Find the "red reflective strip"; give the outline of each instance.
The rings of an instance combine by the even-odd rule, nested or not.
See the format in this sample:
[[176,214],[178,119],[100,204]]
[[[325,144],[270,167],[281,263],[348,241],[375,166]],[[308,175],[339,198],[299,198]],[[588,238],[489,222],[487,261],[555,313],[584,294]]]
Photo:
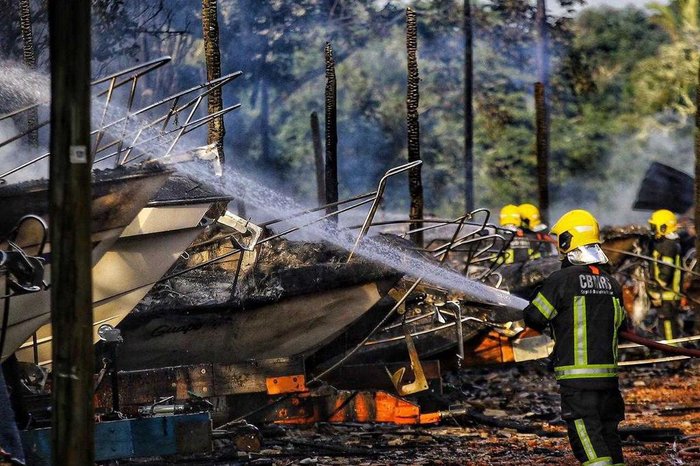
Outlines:
[[589,265],[589,267],[594,275],[598,275],[600,274],[600,270],[596,267],[592,265]]

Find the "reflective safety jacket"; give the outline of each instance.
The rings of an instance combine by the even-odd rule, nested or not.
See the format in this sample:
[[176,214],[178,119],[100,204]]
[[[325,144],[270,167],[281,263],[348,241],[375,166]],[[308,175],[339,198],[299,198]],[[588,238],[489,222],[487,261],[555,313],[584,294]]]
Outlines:
[[665,237],[655,240],[653,247],[652,257],[657,260],[673,265],[677,268],[667,266],[656,262],[652,262],[652,272],[654,283],[650,291],[660,293],[662,301],[676,301],[680,300],[681,281],[681,270],[678,268],[681,264],[680,252],[681,248],[679,239],[671,239]]
[[505,251],[505,264],[520,263],[528,261],[531,253],[530,242],[526,237],[522,229],[518,228],[514,233],[512,240],[510,242],[509,246]]
[[620,285],[611,275],[596,265],[572,265],[565,261],[562,269],[550,275],[544,282],[540,290],[524,311],[525,323],[530,327],[540,331],[550,325],[555,343],[552,358],[556,378],[560,385],[577,389],[591,390],[617,388],[618,331],[625,321]]

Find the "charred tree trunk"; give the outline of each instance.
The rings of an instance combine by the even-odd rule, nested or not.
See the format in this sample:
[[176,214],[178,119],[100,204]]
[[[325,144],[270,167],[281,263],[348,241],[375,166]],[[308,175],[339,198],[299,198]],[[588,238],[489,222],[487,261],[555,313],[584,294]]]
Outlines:
[[312,137],[313,149],[315,163],[317,194],[317,200],[319,205],[323,205],[325,200],[324,166],[324,162],[322,150],[320,131],[320,125],[317,113],[313,111],[310,116],[311,133]]
[[260,82],[261,102],[261,117],[260,126],[261,148],[261,159],[266,170],[274,171],[270,138],[270,126],[269,122],[270,118],[269,103],[269,88],[266,78],[263,77]]
[[[207,80],[210,81],[221,77],[221,63],[219,43],[218,9],[217,0],[202,0],[202,18],[203,34],[207,74]],[[223,169],[224,167],[225,158],[224,149],[224,140],[225,130],[223,116],[218,116],[209,122],[208,129],[208,144],[216,143],[219,161]],[[212,91],[208,96],[208,113],[212,114],[223,110],[222,88],[220,87]]]
[[[696,89],[696,96],[695,103],[696,107],[694,144],[695,160],[695,206],[694,219],[696,235],[695,243],[696,253],[696,258],[700,258],[700,59],[698,62],[698,79]],[[695,267],[696,271],[700,271],[700,260],[696,260]],[[700,281],[696,276],[693,281],[697,283],[697,288],[700,288]]]
[[[202,0],[202,23],[207,75],[207,82],[221,77],[221,57],[219,43],[218,7],[217,0]],[[226,169],[225,164],[224,138],[225,134],[224,117],[221,115],[208,122],[208,144],[216,144],[218,162],[223,173]],[[218,87],[210,92],[207,97],[208,107],[208,113],[212,114],[223,110],[222,88]],[[226,212],[228,203],[222,202],[214,205],[207,216],[217,216],[222,215]],[[245,206],[240,199],[237,206],[239,215],[245,216]]]
[[94,371],[90,219],[91,203],[90,108],[90,40],[91,0],[49,1],[49,24],[51,84],[50,198],[51,282],[51,294],[53,353],[52,463],[63,465],[90,465],[94,463],[93,375]]
[[[408,75],[407,80],[407,134],[408,156],[409,163],[420,159],[419,117],[418,113],[419,97],[419,77],[417,59],[417,28],[416,13],[410,8],[406,8],[406,26],[407,66]],[[409,170],[410,220],[422,219],[424,203],[421,175],[421,167],[420,165]],[[423,246],[423,232],[411,233],[411,239],[419,246]],[[409,224],[412,230],[423,226],[419,221]]]
[[[20,0],[19,4],[20,10],[20,25],[23,42],[23,55],[24,63],[28,68],[32,69],[36,68],[35,52],[33,39],[30,4],[30,0]],[[31,147],[38,147],[38,130],[32,130],[38,126],[38,109],[35,107],[27,111],[27,126],[31,131],[28,134],[28,141]]]
[[536,148],[537,170],[537,181],[539,206],[544,223],[548,221],[549,198],[548,175],[548,155],[549,151],[548,128],[548,117],[547,113],[545,88],[543,84],[538,82],[535,86],[536,131]]
[[465,208],[468,213],[474,210],[474,196],[475,190],[474,186],[473,163],[473,41],[471,7],[471,0],[464,0],[464,11],[463,26],[465,39],[464,64],[464,124],[465,166]]
[[[538,81],[542,84],[540,104],[536,103],[537,113],[537,147],[539,207],[544,222],[548,223],[549,217],[548,164],[549,156],[549,109],[547,99],[547,91],[549,83],[548,44],[546,14],[546,0],[537,0],[536,24],[538,33],[537,54]],[[535,91],[537,100],[537,84],[535,84]]]
[[[337,121],[336,117],[337,111],[337,88],[335,70],[335,65],[332,48],[330,43],[326,43],[325,50],[325,63],[326,77],[325,100],[325,138],[326,142],[325,153],[325,204],[330,204],[338,201],[337,147]],[[326,208],[326,213],[329,214],[337,211],[337,206]],[[333,217],[336,221],[338,217]]]
[[546,17],[546,4],[545,0],[537,0],[536,22],[538,35],[537,46],[537,57],[538,81],[544,84],[546,88],[549,84],[548,45]]

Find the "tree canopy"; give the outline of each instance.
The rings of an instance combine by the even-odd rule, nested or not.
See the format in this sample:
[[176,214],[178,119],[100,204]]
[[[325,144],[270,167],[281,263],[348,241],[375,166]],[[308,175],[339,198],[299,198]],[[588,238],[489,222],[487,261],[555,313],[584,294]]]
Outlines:
[[[316,191],[309,113],[323,113],[324,44],[331,41],[337,65],[338,94],[339,176],[341,196],[371,190],[383,171],[406,160],[405,89],[406,85],[405,2],[366,0],[219,0],[222,73],[243,70],[244,78],[225,88],[224,105],[241,102],[241,109],[227,116],[227,163],[252,169],[297,197],[312,199]],[[630,191],[652,159],[669,156],[678,168],[685,168],[692,156],[691,122],[697,76],[700,14],[699,0],[672,0],[667,4],[651,4],[647,10],[632,8],[587,8],[575,14],[548,17],[551,71],[551,170],[553,213],[572,205],[619,211],[631,209]],[[535,143],[533,87],[536,77],[534,52],[536,36],[534,2],[523,0],[473,1],[474,59],[474,150],[476,205],[495,208],[507,203],[533,202],[536,198]],[[421,140],[426,211],[438,215],[459,215],[463,209],[463,60],[462,1],[415,0],[408,3],[418,12]],[[145,79],[148,97],[160,97],[205,81],[199,3],[183,0],[133,2],[93,0],[94,72],[103,74],[166,54],[174,57],[174,64]],[[15,3],[0,0],[10,19],[0,29],[6,57],[20,57]],[[34,9],[36,41],[45,66],[45,2],[41,0]],[[406,188],[397,187],[388,191],[387,207],[407,211]],[[584,1],[561,0],[557,3],[566,8]]]

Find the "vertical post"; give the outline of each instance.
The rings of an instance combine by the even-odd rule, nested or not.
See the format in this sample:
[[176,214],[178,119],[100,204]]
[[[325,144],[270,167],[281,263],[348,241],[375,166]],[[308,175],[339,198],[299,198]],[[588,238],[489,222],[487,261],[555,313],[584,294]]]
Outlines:
[[[325,48],[325,73],[326,77],[325,98],[325,137],[326,141],[325,154],[325,204],[334,203],[338,201],[337,148],[337,121],[336,117],[337,107],[337,88],[335,70],[335,64],[331,44],[327,42]],[[337,211],[337,206],[326,208],[326,213],[330,214]],[[336,221],[338,217],[333,217]]]
[[536,51],[538,80],[541,88],[539,92],[541,94],[538,100],[538,84],[535,84],[537,131],[537,161],[539,208],[544,222],[548,223],[549,215],[548,168],[549,150],[549,111],[546,92],[549,84],[548,45],[546,14],[546,0],[537,0],[536,25],[538,35]]
[[[202,21],[207,77],[207,81],[211,81],[221,77],[221,61],[219,43],[218,9],[217,0],[202,0]],[[208,125],[208,144],[215,143],[217,148],[219,162],[223,170],[225,161],[224,144],[225,129],[223,115],[221,115],[210,121]],[[223,110],[222,87],[212,90],[208,97],[208,113],[212,114]]]
[[546,17],[546,4],[545,0],[537,0],[537,8],[535,21],[538,35],[537,40],[536,55],[537,61],[538,81],[547,86],[549,85],[548,74],[549,76],[548,57],[547,30]]
[[536,133],[536,149],[537,171],[538,201],[541,214],[544,222],[546,223],[548,218],[549,200],[548,177],[548,154],[549,150],[548,131],[548,120],[547,116],[545,88],[542,82],[537,82],[535,86]]
[[[406,35],[407,57],[407,96],[406,100],[407,110],[407,126],[408,162],[420,160],[419,117],[418,113],[419,97],[419,76],[417,60],[417,27],[416,12],[410,8],[406,8]],[[423,219],[423,209],[424,205],[421,175],[421,165],[410,169],[408,174],[409,180],[410,208],[410,220]],[[411,234],[411,240],[419,246],[423,246],[423,231]],[[409,225],[412,230],[422,227],[422,223],[414,222]]]
[[[695,123],[694,145],[695,159],[695,204],[694,219],[696,235],[695,243],[696,253],[696,258],[700,258],[700,171],[700,58],[698,61],[698,78],[697,82],[695,104],[696,108]],[[696,271],[700,271],[700,260],[696,260],[695,267]],[[693,281],[697,281],[697,276]]]
[[317,200],[319,205],[323,205],[325,200],[324,163],[321,141],[320,130],[320,125],[317,112],[313,111],[310,116],[310,121],[315,165],[317,192]]
[[90,218],[91,202],[90,107],[90,0],[49,1],[51,80],[50,234],[52,253],[52,282],[51,291],[53,346],[53,412],[52,447],[53,463],[57,465],[92,465],[94,461],[93,404],[93,351]]
[[260,123],[261,151],[261,160],[264,165],[264,169],[273,171],[274,167],[274,163],[272,159],[272,153],[270,135],[270,122],[269,91],[267,79],[264,74],[260,81],[260,100],[261,98]]
[[463,26],[465,43],[464,58],[464,134],[465,180],[465,208],[468,213],[474,210],[474,195],[475,191],[474,187],[473,164],[473,38],[471,8],[471,0],[464,0],[464,9]]
[[[32,24],[31,17],[30,0],[20,0],[19,4],[20,8],[20,25],[23,42],[23,54],[24,64],[31,69],[36,69],[35,52],[33,41]],[[28,110],[27,115],[27,126],[30,131],[28,134],[28,142],[31,147],[38,147],[38,130],[31,130],[38,126],[38,109],[35,107]]]

